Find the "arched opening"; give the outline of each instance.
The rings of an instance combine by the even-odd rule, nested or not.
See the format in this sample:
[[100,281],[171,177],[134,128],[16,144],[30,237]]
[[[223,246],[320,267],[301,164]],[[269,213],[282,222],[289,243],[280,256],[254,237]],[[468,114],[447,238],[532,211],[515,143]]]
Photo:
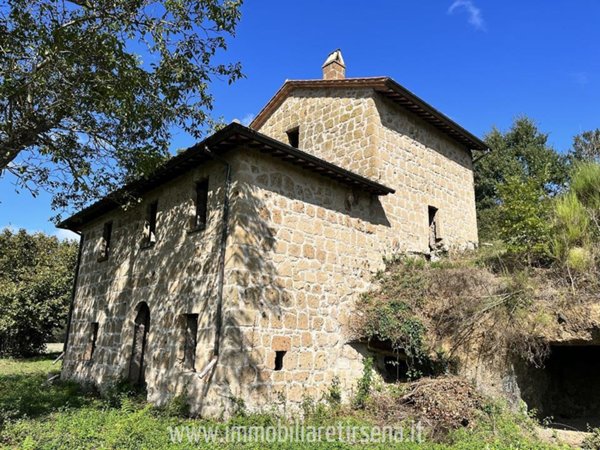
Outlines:
[[134,330],[132,351],[129,369],[129,378],[130,382],[136,385],[143,385],[145,382],[145,366],[144,362],[150,319],[150,311],[148,306],[144,301],[135,308],[138,310],[134,323]]

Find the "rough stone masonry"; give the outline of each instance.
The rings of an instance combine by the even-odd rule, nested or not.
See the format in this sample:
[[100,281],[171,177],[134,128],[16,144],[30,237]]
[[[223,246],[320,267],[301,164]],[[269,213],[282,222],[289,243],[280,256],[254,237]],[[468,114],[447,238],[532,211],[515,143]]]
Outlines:
[[287,81],[247,128],[234,123],[174,158],[149,179],[134,182],[121,190],[141,200],[123,205],[118,196],[104,198],[59,225],[81,233],[81,251],[62,376],[104,386],[122,378],[147,386],[149,400],[160,404],[177,394],[187,395],[195,412],[205,415],[229,414],[239,398],[252,410],[285,403],[291,409],[305,397],[325,393],[336,376],[347,394],[351,392],[369,349],[350,339],[347,325],[357,296],[370,288],[373,274],[384,267],[384,257],[406,252],[430,255],[442,249],[476,247],[477,235],[471,149],[486,149],[481,141],[390,78],[345,78],[345,65],[339,50],[329,56],[323,68],[324,79]]

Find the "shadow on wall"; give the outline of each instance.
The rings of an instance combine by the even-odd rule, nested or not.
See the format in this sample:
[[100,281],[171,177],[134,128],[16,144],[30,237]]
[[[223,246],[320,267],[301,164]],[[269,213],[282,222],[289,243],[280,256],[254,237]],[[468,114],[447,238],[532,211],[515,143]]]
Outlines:
[[[91,299],[77,304],[73,326],[80,334],[80,340],[71,345],[80,357],[86,344],[86,327],[91,322],[100,322],[97,348],[91,361],[78,361],[76,378],[94,380],[99,383],[128,376],[134,348],[136,314],[142,301],[149,306],[150,320],[143,359],[149,400],[161,404],[174,395],[184,393],[192,400],[195,411],[216,415],[233,407],[235,398],[251,398],[255,404],[268,402],[273,396],[271,381],[275,354],[265,336],[281,328],[284,312],[295,306],[289,293],[296,289],[289,280],[284,281],[279,275],[274,257],[276,243],[273,214],[256,185],[290,199],[321,207],[355,221],[347,226],[390,225],[378,198],[349,190],[346,202],[317,194],[315,190],[323,189],[324,180],[298,173],[299,178],[309,180],[303,184],[286,174],[270,174],[254,183],[234,182],[230,189],[229,235],[226,248],[221,334],[216,333],[219,261],[225,178],[223,164],[204,169],[210,171],[207,228],[190,234],[191,208],[195,178],[187,175],[160,188],[159,192],[151,193],[138,207],[114,217],[113,248],[108,261],[98,262],[89,246],[78,289],[78,299]],[[197,315],[197,346],[194,371],[185,364],[185,316],[189,314]],[[142,248],[146,206],[156,198],[159,202],[156,245]],[[201,380],[199,374],[213,358],[216,338],[221,343],[217,362]],[[328,199],[323,202],[316,197]]]
[[[271,256],[276,243],[274,230],[269,226],[271,213],[262,200],[256,196],[248,184],[236,183],[231,187],[229,229],[225,264],[223,316],[218,362],[207,375],[198,396],[193,395],[199,410],[213,409],[216,398],[225,399],[221,404],[226,411],[235,406],[235,399],[253,396],[258,400],[267,401],[270,394],[270,374],[272,367],[267,366],[265,347],[255,328],[270,326],[273,320],[281,317],[283,309],[289,306],[289,297],[277,277],[277,270]],[[210,389],[216,389],[212,396]]]
[[[98,225],[85,235],[90,237],[86,250],[85,262],[82,266],[73,323],[73,336],[67,370],[75,378],[90,380],[103,384],[111,380],[127,378],[131,362],[137,309],[142,302],[148,305],[150,313],[149,329],[144,355],[145,376],[150,400],[160,403],[180,389],[179,376],[184,374],[182,356],[184,331],[181,318],[186,314],[197,314],[199,336],[196,368],[210,358],[214,340],[216,280],[223,193],[223,174],[216,170],[210,176],[211,190],[208,201],[210,212],[205,230],[191,233],[191,209],[195,178],[191,176],[176,180],[149,194],[143,203],[125,212],[119,210],[114,216],[114,227],[110,257],[104,262],[97,262]],[[144,247],[144,224],[147,205],[158,198],[158,219],[155,244]],[[90,322],[100,322],[97,347],[91,360],[86,361],[84,352],[89,340],[86,330]],[[187,369],[187,381],[198,377]]]
[[[344,201],[337,201],[333,195],[322,195],[324,184],[322,178],[315,174],[303,173],[301,178],[310,177],[313,183],[309,186],[296,182],[293,177],[294,171],[287,173],[266,173],[256,177],[257,185],[292,200],[297,200],[301,202],[342,214],[349,218],[358,219],[363,222],[387,227],[391,226],[379,197],[356,189],[344,187],[346,193]],[[362,207],[357,207],[360,201]],[[332,181],[327,183],[336,183]]]

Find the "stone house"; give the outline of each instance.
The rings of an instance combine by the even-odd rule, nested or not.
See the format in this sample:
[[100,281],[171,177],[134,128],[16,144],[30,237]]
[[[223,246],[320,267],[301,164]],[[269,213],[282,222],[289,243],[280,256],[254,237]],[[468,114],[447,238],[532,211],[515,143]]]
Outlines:
[[196,413],[214,415],[230,411],[234,399],[242,397],[249,408],[256,409],[282,401],[299,404],[304,395],[316,396],[327,390],[335,376],[349,390],[362,372],[362,360],[368,349],[350,340],[347,326],[357,294],[369,289],[373,274],[384,267],[384,257],[400,252],[430,254],[442,248],[467,248],[477,246],[477,234],[471,149],[486,149],[483,142],[388,77],[348,78],[340,51],[331,54],[323,66],[323,79],[286,81],[248,127],[233,123],[170,160],[150,178],[131,183],[116,193],[139,199],[125,208],[112,194],[63,221],[59,226],[81,233],[80,255],[67,336],[62,377],[102,384],[127,376],[133,382],[146,384],[149,400],[160,404],[175,394],[186,393]]

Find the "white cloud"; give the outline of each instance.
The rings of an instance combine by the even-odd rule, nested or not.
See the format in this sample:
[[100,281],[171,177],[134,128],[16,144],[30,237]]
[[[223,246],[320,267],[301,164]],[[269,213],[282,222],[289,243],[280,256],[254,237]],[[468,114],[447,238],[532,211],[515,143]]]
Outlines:
[[448,10],[448,14],[452,14],[459,9],[463,9],[467,12],[468,16],[468,22],[476,29],[482,31],[486,31],[485,22],[482,15],[481,10],[470,0],[455,0],[452,4]]

